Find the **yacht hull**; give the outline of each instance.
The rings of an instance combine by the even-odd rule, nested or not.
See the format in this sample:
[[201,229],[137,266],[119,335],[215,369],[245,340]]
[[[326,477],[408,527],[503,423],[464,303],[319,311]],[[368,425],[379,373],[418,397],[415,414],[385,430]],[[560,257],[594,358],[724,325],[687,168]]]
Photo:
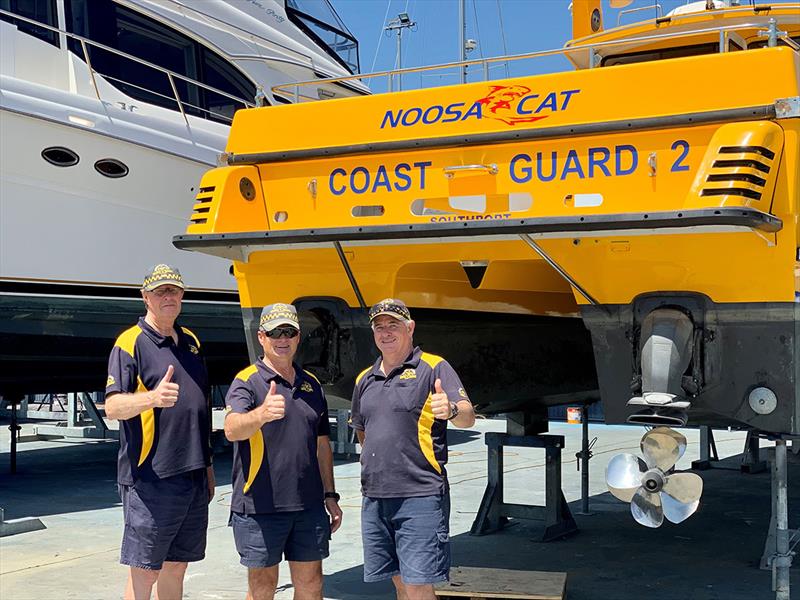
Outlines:
[[[143,306],[137,290],[111,290],[116,296],[85,295],[103,293],[96,288],[75,287],[70,294],[39,291],[34,294],[27,285],[27,291],[0,292],[0,395],[9,398],[31,393],[59,393],[73,391],[93,391],[105,389],[108,356],[117,336],[135,323],[143,313]],[[241,311],[234,297],[226,302],[193,301],[190,294],[184,302],[179,322],[193,331],[200,339],[207,362],[212,384],[226,385],[248,360],[241,324]]]

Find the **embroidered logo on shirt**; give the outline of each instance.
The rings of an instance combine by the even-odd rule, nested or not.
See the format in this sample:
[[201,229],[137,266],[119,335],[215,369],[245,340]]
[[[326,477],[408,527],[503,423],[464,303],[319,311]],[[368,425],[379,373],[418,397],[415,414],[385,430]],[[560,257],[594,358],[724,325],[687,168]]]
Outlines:
[[416,373],[414,369],[408,369],[404,370],[402,374],[399,377],[400,380],[403,380],[416,379]]
[[305,392],[313,392],[313,388],[309,382],[303,382],[300,387],[300,391]]
[[461,398],[467,398],[467,395],[464,389],[465,388],[459,388],[458,393]]
[[108,375],[106,386],[107,387],[114,385],[116,382],[115,378],[111,375]]
[[199,351],[197,347],[191,344],[189,344],[189,350],[194,354],[199,354]]

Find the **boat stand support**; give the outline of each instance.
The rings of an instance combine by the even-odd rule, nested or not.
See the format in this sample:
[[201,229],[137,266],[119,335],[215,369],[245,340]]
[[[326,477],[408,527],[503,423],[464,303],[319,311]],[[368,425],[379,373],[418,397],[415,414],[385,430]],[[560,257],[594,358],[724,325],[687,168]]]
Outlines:
[[[692,470],[723,469],[736,470],[736,467],[721,465],[714,438],[713,431],[709,426],[700,426],[700,459],[692,462]],[[769,463],[761,459],[760,438],[754,431],[748,431],[745,441],[740,465],[737,469],[746,474],[754,474],[766,471]]]
[[[544,434],[518,436],[493,432],[486,434],[485,441],[488,447],[488,477],[487,486],[476,518],[470,531],[471,535],[481,535],[498,531],[506,525],[509,517],[544,521],[544,531],[540,540],[546,542],[562,538],[577,532],[578,528],[561,489],[561,453],[564,446],[564,436]],[[503,498],[503,450],[504,446],[538,448],[543,448],[546,454],[545,491],[545,506],[506,503]]]
[[768,569],[772,571],[772,584],[773,590],[776,594],[776,600],[790,600],[790,571],[794,554],[793,548],[800,542],[800,530],[794,529],[789,529],[788,514],[788,497],[787,490],[788,476],[787,453],[787,439],[780,438],[775,440],[775,451],[772,466],[771,488],[772,510],[768,534],[760,564],[762,569]]

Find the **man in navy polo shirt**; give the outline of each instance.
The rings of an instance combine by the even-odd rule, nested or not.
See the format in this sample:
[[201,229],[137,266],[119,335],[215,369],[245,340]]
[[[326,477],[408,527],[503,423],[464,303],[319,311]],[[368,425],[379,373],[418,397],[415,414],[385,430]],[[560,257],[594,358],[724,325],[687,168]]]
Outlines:
[[225,435],[234,444],[233,487],[230,522],[242,564],[248,568],[249,598],[253,600],[272,600],[278,580],[278,564],[284,556],[288,560],[296,598],[306,600],[322,600],[323,579],[321,561],[329,555],[329,537],[341,524],[342,512],[338,505],[339,496],[335,491],[327,403],[319,380],[293,362],[300,340],[299,324],[295,307],[289,304],[277,303],[265,307],[261,313],[258,340],[264,352],[263,357],[237,375],[226,397]]
[[208,504],[213,497],[215,484],[210,445],[210,388],[199,341],[193,332],[176,324],[184,292],[184,284],[178,270],[163,264],[154,267],[145,278],[141,291],[147,314],[118,337],[110,354],[105,405],[107,417],[120,421],[120,449],[118,457],[118,481],[125,523],[120,562],[131,567],[125,599],[149,599],[155,583],[159,600],[177,600],[182,597],[183,579],[187,563],[204,559],[208,518]]
[[364,557],[364,581],[373,582],[392,578],[400,600],[435,600],[433,583],[448,580],[450,564],[449,537],[449,491],[445,468],[447,460],[447,420],[459,428],[471,427],[475,420],[473,408],[459,378],[449,363],[440,357],[426,353],[413,345],[414,322],[407,307],[402,301],[390,298],[379,302],[370,309],[369,316],[380,358],[357,377],[352,402],[352,425],[362,446],[362,530]]

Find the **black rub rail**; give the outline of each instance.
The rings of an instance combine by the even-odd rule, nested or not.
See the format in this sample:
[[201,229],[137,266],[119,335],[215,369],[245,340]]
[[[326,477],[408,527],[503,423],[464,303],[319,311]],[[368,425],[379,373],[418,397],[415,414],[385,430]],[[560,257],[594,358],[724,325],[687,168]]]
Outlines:
[[782,228],[782,221],[774,216],[752,208],[721,207],[704,209],[561,217],[525,218],[499,220],[469,220],[452,222],[286,230],[214,234],[186,234],[173,237],[173,245],[180,249],[190,250],[203,248],[253,245],[257,246],[308,243],[405,240],[473,236],[513,236],[523,234],[558,233],[582,233],[673,228],[689,228],[705,226],[734,226],[774,233]]

